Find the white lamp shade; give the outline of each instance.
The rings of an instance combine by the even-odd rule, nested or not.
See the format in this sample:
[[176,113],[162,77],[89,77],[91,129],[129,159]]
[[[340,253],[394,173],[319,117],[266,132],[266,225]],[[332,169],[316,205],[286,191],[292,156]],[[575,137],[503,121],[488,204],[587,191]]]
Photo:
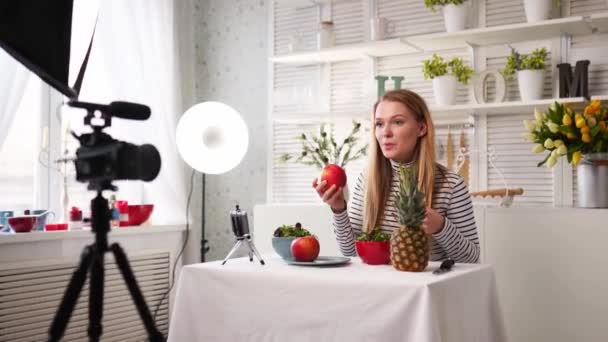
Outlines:
[[176,134],[176,142],[179,153],[186,163],[198,171],[209,174],[219,174],[229,171],[238,165],[243,158],[248,148],[248,129],[240,114],[230,106],[219,102],[203,102],[195,105],[186,111],[178,122]]

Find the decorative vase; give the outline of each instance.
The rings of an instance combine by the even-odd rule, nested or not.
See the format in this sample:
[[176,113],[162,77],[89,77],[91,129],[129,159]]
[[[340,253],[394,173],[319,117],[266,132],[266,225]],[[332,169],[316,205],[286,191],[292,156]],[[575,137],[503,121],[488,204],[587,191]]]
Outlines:
[[584,155],[577,168],[577,189],[578,207],[589,208],[608,208],[608,183],[608,153],[593,153]]
[[458,82],[456,77],[452,75],[444,75],[437,77],[433,78],[433,88],[435,100],[436,104],[440,106],[446,106],[453,105],[456,100],[456,90]]
[[466,28],[466,24],[468,16],[468,9],[469,5],[466,2],[460,5],[448,4],[443,6],[442,8],[444,19],[445,27],[447,32],[455,32],[467,29]]
[[528,23],[538,22],[549,19],[551,14],[552,4],[552,0],[523,0],[526,17]]
[[519,90],[520,94],[521,101],[532,101],[542,99],[543,95],[544,85],[544,70],[519,70],[517,73]]

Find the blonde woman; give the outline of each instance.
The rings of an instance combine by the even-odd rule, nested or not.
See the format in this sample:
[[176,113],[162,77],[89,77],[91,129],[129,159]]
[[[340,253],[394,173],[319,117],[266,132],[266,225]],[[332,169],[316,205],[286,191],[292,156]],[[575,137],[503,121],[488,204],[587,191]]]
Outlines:
[[402,89],[388,92],[374,105],[372,137],[369,147],[369,162],[367,170],[358,177],[350,200],[347,206],[341,187],[337,188],[333,185],[326,189],[326,182],[321,182],[315,189],[324,202],[328,204],[333,212],[333,224],[338,244],[343,254],[347,256],[355,256],[355,236],[363,230],[368,231],[378,226],[388,234],[400,227],[396,217],[397,211],[393,204],[399,183],[398,170],[400,165],[414,165],[418,175],[418,186],[426,195],[426,203],[433,203],[427,210],[422,229],[432,237],[431,260],[453,259],[457,262],[476,263],[479,259],[479,244],[472,204],[468,190],[462,178],[457,174],[436,163],[434,144],[434,126],[427,106],[424,100],[414,92]]

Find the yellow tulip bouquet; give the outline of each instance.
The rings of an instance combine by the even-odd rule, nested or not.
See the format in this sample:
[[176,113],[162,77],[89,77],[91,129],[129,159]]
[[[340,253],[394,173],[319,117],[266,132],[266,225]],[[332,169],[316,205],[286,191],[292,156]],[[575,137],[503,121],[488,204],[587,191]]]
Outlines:
[[529,131],[523,135],[525,139],[535,143],[532,151],[536,153],[551,152],[537,166],[545,164],[549,167],[553,167],[561,156],[567,156],[567,161],[574,166],[578,165],[584,155],[590,153],[608,152],[608,138],[607,119],[608,111],[602,107],[600,101],[594,100],[587,105],[582,113],[576,113],[570,106],[555,102],[544,112],[534,111],[535,120],[524,120],[524,126]]

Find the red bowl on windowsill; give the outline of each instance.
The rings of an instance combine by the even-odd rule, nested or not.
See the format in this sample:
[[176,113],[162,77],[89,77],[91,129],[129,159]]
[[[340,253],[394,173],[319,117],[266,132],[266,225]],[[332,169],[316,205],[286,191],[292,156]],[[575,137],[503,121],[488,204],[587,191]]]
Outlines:
[[143,204],[141,205],[128,205],[128,221],[127,226],[138,226],[147,221],[153,212],[154,206],[153,204]]
[[12,229],[16,233],[22,233],[31,232],[36,222],[37,218],[36,216],[21,216],[19,217],[11,217],[7,219],[8,224]]
[[356,241],[355,246],[357,253],[363,262],[370,265],[377,265],[390,264],[390,241]]

